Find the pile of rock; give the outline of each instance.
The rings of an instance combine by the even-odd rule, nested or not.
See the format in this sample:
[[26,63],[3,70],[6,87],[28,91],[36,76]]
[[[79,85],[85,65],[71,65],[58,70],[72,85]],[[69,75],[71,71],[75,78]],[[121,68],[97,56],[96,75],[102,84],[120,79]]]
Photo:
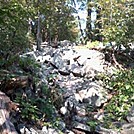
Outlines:
[[[55,76],[55,84],[59,85],[59,86],[63,91],[63,103],[59,110],[59,114],[62,116],[62,120],[59,125],[62,129],[64,133],[71,134],[81,132],[82,134],[87,133],[92,133],[90,126],[86,124],[88,121],[96,119],[97,120],[102,120],[104,116],[104,112],[100,108],[108,101],[109,97],[108,93],[106,89],[104,89],[102,81],[96,80],[96,76],[101,73],[113,73],[114,69],[110,64],[105,61],[105,55],[97,50],[81,49],[77,48],[75,44],[67,41],[64,41],[56,48],[47,45],[42,48],[42,52],[34,51],[23,54],[21,57],[30,57],[34,59],[41,64],[40,72],[38,72],[39,76],[40,76],[41,80],[47,84],[49,84],[46,78],[52,74]],[[105,129],[98,125],[94,131],[106,134],[113,134],[117,132]],[[50,134],[52,130],[54,134],[60,133],[56,129],[48,128],[44,127],[40,133]],[[94,111],[91,109],[96,109],[96,112],[91,113],[88,111]],[[132,121],[134,114],[131,119],[128,117]],[[74,131],[69,131],[68,129],[72,130]]]

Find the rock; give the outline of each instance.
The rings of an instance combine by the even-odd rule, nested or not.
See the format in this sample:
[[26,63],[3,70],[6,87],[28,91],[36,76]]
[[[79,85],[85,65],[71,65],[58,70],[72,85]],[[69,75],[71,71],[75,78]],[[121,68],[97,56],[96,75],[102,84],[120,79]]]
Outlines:
[[38,134],[38,133],[35,129],[31,128],[30,129],[31,134]]
[[97,126],[95,131],[99,133],[100,134],[120,134],[120,133],[111,129],[107,129],[100,126]]
[[49,128],[48,126],[48,129],[45,125],[42,129],[43,134],[59,134],[59,131],[53,128]]
[[73,128],[80,129],[86,131],[91,132],[91,128],[87,125],[80,123],[75,121],[74,123],[73,121]]
[[47,134],[59,134],[60,132],[58,130],[51,128],[50,129],[49,127],[48,132]]
[[75,68],[72,72],[72,74],[76,77],[83,77],[84,73],[83,75],[82,69],[81,71],[80,68]]
[[66,40],[62,40],[64,41],[60,41],[60,46],[62,47],[66,47],[76,45],[70,42],[72,41]]
[[76,108],[76,106],[78,103],[74,96],[70,96],[70,97],[66,99],[65,103],[65,107],[67,107],[67,109],[71,111],[75,106]]
[[83,105],[80,106],[79,104],[77,107],[76,105],[76,111],[77,115],[82,116],[80,117],[84,116],[82,117],[86,116],[87,112],[86,114],[86,107]]
[[48,134],[48,129],[45,125],[42,129],[42,131],[44,134]]
[[134,128],[130,128],[132,129],[126,129],[121,131],[121,134],[134,134]]
[[83,74],[87,75],[84,77],[91,78],[89,77],[94,77],[96,75],[101,72],[101,73],[104,72],[104,66],[99,63],[100,62],[94,61],[93,59],[91,60],[86,60],[82,69]]
[[103,120],[104,116],[105,116],[104,113],[105,112],[98,112],[95,116],[94,114],[94,119],[96,119],[100,121]]
[[82,69],[82,68],[75,64],[73,64],[70,66],[70,70],[75,77],[82,77],[84,75]]
[[57,126],[58,124],[58,128],[60,131],[64,131],[66,129],[66,125],[65,122],[61,121],[58,121]]
[[75,50],[77,54],[78,55],[82,57],[85,57],[85,59],[100,59],[100,60],[105,58],[104,54],[96,50],[82,49],[75,49]]
[[21,58],[25,58],[28,57],[36,60],[37,56],[35,52],[33,51],[25,53],[22,55],[20,55]]
[[85,123],[86,124],[89,120],[89,118],[88,117],[75,115],[74,118],[74,120],[81,123]]
[[97,71],[96,71],[92,68],[91,68],[88,66],[83,66],[82,70],[84,77],[90,79],[95,77],[97,73]]
[[74,93],[75,97],[75,99],[79,102],[83,102],[83,100],[85,97],[85,95],[86,91],[84,90],[79,91],[78,93]]
[[134,134],[134,105],[133,105],[130,110],[129,114],[127,115],[127,119],[129,123],[126,123],[122,125],[122,133],[120,134]]
[[66,129],[65,134],[75,134],[73,131],[67,130]]
[[42,56],[38,56],[36,59],[36,61],[40,62],[40,63],[44,62],[43,58],[45,57]]
[[76,54],[75,51],[74,51],[70,49],[70,50],[65,51],[63,52],[64,56],[63,54],[63,60],[68,60],[69,63],[72,64],[74,63],[74,59]]
[[36,61],[41,62],[39,63],[50,62],[51,60],[51,56],[49,55],[45,55],[47,56],[38,56],[36,59]]
[[[27,130],[23,125],[22,129],[24,133],[25,128],[28,133],[32,131],[34,133],[38,132],[40,134],[59,134],[60,130],[64,132],[69,134],[73,134],[77,132],[80,133],[92,133],[90,128],[91,127],[85,124],[92,118],[88,116],[87,106],[91,107],[97,111],[108,99],[107,94],[107,90],[104,89],[102,83],[95,79],[98,73],[103,73],[112,74],[115,68],[110,64],[105,62],[105,55],[97,50],[81,49],[77,49],[73,43],[69,41],[65,40],[56,44],[55,48],[50,47],[52,46],[45,45],[43,52],[34,51],[30,53],[24,55],[24,57],[28,57],[28,54],[41,64],[40,71],[36,73],[41,82],[46,84],[50,87],[56,86],[61,91],[59,95],[61,95],[64,103],[58,108],[57,108],[55,113],[60,112],[60,115],[53,114],[55,120],[61,116],[64,122],[61,120],[56,122],[59,128],[58,130],[52,127],[48,127],[44,126],[40,132],[32,130]],[[114,134],[115,131],[104,128],[100,126],[95,131],[106,134]],[[104,112],[98,112],[97,114],[93,114],[93,118],[98,120],[102,120],[104,116]],[[133,114],[128,114],[127,118],[129,122],[133,122]],[[74,130],[67,130],[66,126],[69,129],[74,128],[76,131],[72,132]],[[40,92],[40,86],[37,86]],[[52,78],[49,78],[51,74]]]
[[75,68],[79,68],[79,66],[75,63],[74,63],[70,65],[70,70],[72,73]]
[[49,42],[45,42],[47,41],[41,43],[41,47],[45,47],[45,46],[49,45]]
[[29,128],[27,128],[23,125],[19,125],[18,128],[21,134],[31,134],[30,130],[27,129]]
[[131,123],[127,123],[123,124],[122,128],[125,129],[127,129],[134,128],[134,123],[133,122]]
[[[100,93],[97,97],[95,104],[96,107],[99,107],[106,102],[107,102],[107,98],[102,94]],[[105,95],[106,95],[106,94],[105,93]]]
[[60,113],[64,115],[67,113],[67,108],[65,107],[61,107],[60,109]]
[[[86,132],[80,129],[76,129],[78,128],[74,129],[76,128],[72,129],[72,131],[76,134],[86,134]],[[88,133],[88,132],[87,131],[87,133]]]
[[58,70],[58,72],[62,75],[67,76],[65,75],[70,75],[70,72],[68,68],[66,67],[64,67]]
[[[17,133],[13,124],[11,121],[11,111],[15,110],[16,112],[18,108],[19,111],[19,109],[17,105],[17,103],[12,102],[8,96],[4,93],[0,91],[0,133],[3,134],[17,134]],[[12,83],[14,84],[13,81]],[[11,88],[11,85],[10,86]]]
[[134,124],[134,105],[133,105],[127,117],[127,119],[129,122],[133,122]]
[[18,127],[19,132],[22,134],[39,134],[38,131],[37,131],[33,128],[28,128],[23,124],[19,124]]
[[63,68],[64,67],[64,63],[62,59],[62,56],[61,55],[57,53],[58,54],[55,54],[53,58],[51,60],[51,64],[53,65],[58,69],[59,68]]
[[86,58],[83,56],[78,56],[77,62],[80,66],[84,66],[84,65],[86,61],[87,60],[88,60],[86,56]]
[[89,66],[90,66],[90,68],[99,72],[104,72],[103,65],[103,61],[101,60],[95,59],[97,60],[93,59],[88,60],[90,59],[86,60],[84,63],[85,68]]
[[103,86],[102,88],[99,84],[98,86],[97,83],[93,82],[91,82],[88,86],[86,90],[83,90],[79,91],[80,97],[81,95],[81,101],[82,99],[84,103],[88,103],[96,107],[100,107],[101,105],[107,101],[106,94],[104,91]]
[[134,134],[134,123],[133,122],[131,123],[127,123],[122,126],[122,130],[121,134]]

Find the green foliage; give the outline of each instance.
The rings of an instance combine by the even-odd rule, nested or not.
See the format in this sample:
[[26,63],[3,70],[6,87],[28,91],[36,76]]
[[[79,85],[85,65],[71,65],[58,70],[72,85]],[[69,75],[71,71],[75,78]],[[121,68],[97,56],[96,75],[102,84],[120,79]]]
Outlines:
[[94,48],[98,46],[99,46],[99,41],[95,41],[91,42],[87,42],[86,47],[89,48]]
[[96,127],[98,124],[96,120],[91,120],[93,121],[88,121],[87,124],[91,127],[91,131],[93,131],[94,132],[96,128]]
[[35,72],[39,70],[40,65],[33,59],[29,57],[30,58],[26,57],[21,57],[23,58],[19,58],[18,63],[20,68],[21,66],[22,69],[26,69],[27,67],[27,71],[28,69],[30,74],[30,71],[33,72]]
[[77,31],[75,30],[76,26],[76,23],[73,21],[75,20],[72,14],[72,11],[66,3],[66,0],[60,0],[56,2],[53,0],[46,2],[42,2],[41,6],[40,4],[40,8],[41,14],[42,14],[46,17],[45,18],[42,23],[43,35],[44,40],[48,41],[50,40],[54,41],[61,40],[69,40],[74,41],[77,35]]
[[[7,52],[2,52],[3,55],[0,55],[0,68],[4,68],[5,69],[9,68],[13,65],[17,64],[19,59],[19,56],[17,55],[10,56],[10,54],[5,53]],[[4,58],[4,56],[5,56],[5,57]]]
[[124,45],[124,47],[128,47],[128,43],[130,43],[134,41],[134,28],[132,25],[134,21],[134,15],[133,8],[134,10],[134,5],[132,0],[126,1],[128,0],[119,0],[121,1],[113,0],[99,0],[93,1],[95,2],[89,0],[88,3],[88,10],[90,11],[92,7],[95,7],[97,11],[97,19],[95,22],[95,28],[93,31],[90,29],[89,28],[91,24],[90,24],[91,22],[90,15],[88,15],[87,22],[87,29],[89,29],[88,31],[87,32],[87,36],[91,34],[91,37],[89,38],[95,38],[99,35],[102,37],[104,42],[116,42],[116,45],[120,47],[120,45]]
[[[96,20],[102,19],[101,18],[99,5],[98,7],[98,1],[95,1],[87,0],[87,13],[88,11],[86,26],[86,36],[85,40],[88,41],[97,41],[95,40],[100,41],[102,41],[102,36],[100,31],[101,27],[102,29],[101,22]],[[92,16],[93,9],[96,9],[94,10],[96,13],[96,17],[95,14]],[[95,27],[92,27],[92,23],[93,23]],[[92,17],[94,18],[91,18]],[[93,19],[95,20],[92,20]]]
[[[48,96],[50,93],[48,87],[46,85],[42,84],[43,87],[41,92],[41,96],[40,96],[35,93],[34,94],[34,95],[25,94],[25,95],[21,93],[16,93],[16,95],[15,102],[19,103],[21,117],[26,120],[29,120],[34,121],[41,120],[43,117],[46,118],[50,117],[49,118],[49,119],[52,118],[52,114],[54,110],[54,107],[49,97]],[[26,90],[28,90],[27,88]],[[44,120],[46,119],[42,119]]]
[[18,61],[19,54],[25,50],[28,45],[28,39],[26,35],[27,33],[27,27],[28,12],[26,8],[22,5],[20,1],[12,0],[10,1],[4,1],[0,2],[0,40],[1,38],[0,45],[0,66],[4,68],[7,68],[11,66],[16,64]]
[[40,20],[41,25],[40,30],[41,28],[42,40],[45,41],[51,41],[55,42],[61,40],[65,40],[65,39],[73,41],[75,40],[77,35],[77,31],[75,30],[77,26],[75,22],[74,21],[75,19],[73,15],[72,16],[72,11],[68,5],[67,2],[67,0],[60,0],[58,1],[52,0],[48,1],[36,1],[32,2],[28,1],[24,4],[30,5],[28,6],[33,10],[31,10],[33,14],[29,17],[35,22],[35,27],[36,25],[35,32],[37,29],[37,20],[39,16],[38,17],[38,12],[40,12],[41,22]]
[[26,36],[27,30],[26,21],[27,17],[26,13],[27,14],[26,10],[19,2],[15,1],[11,1],[9,2],[5,2],[1,3],[0,8],[0,39],[1,37],[0,47],[1,51],[3,51],[7,53],[14,54],[18,53],[24,49],[22,48],[25,48],[27,44],[27,40]]
[[[10,66],[11,62],[8,64],[9,61],[15,62],[12,60],[14,56],[18,55],[22,52],[24,52],[27,47],[31,47],[28,45],[31,44],[35,43],[36,39],[36,34],[37,26],[38,12],[40,12],[41,18],[42,18],[40,31],[42,31],[42,40],[45,41],[51,41],[49,40],[56,42],[60,40],[66,40],[64,39],[72,40],[74,41],[77,35],[76,24],[74,21],[75,19],[72,14],[72,12],[68,5],[67,6],[66,0],[62,0],[55,2],[54,0],[48,1],[37,1],[12,0],[8,1],[0,1],[0,40],[1,38],[0,45],[0,65],[1,67]],[[29,19],[33,20],[35,24],[34,31],[35,31],[35,35],[29,34]]]
[[[35,84],[30,86],[28,85],[25,89],[21,89],[21,91],[17,91],[15,94],[16,97],[14,99],[15,102],[19,103],[20,110],[20,114],[22,118],[22,119],[27,120],[35,121],[40,120],[45,120],[48,118],[52,118],[54,110],[54,106],[52,101],[51,98],[51,91],[48,87],[47,85],[40,81],[40,79],[37,73],[35,72],[39,72],[39,69],[40,65],[34,60],[30,58],[26,57],[22,57],[18,59],[18,63],[17,63],[20,70],[22,70],[23,74],[24,74],[28,75],[32,77],[32,83]],[[35,87],[33,86],[36,85]],[[38,89],[39,91],[36,90]]]
[[99,1],[100,6],[102,10],[101,11],[103,27],[102,31],[103,37],[104,35],[104,40],[110,42],[114,41],[119,45],[123,44],[126,47],[128,43],[132,42],[133,40],[134,32],[134,28],[132,26],[133,20],[134,22],[133,13],[133,5],[131,0],[128,2],[127,0],[115,1],[108,0],[105,3],[101,1]]
[[112,99],[110,101],[106,106],[105,109],[107,113],[107,115],[105,117],[105,121],[123,121],[126,117],[127,113],[128,115],[128,109],[129,111],[131,107],[134,103],[134,74],[134,70],[129,70],[125,71],[121,71],[116,74],[115,74],[110,78],[105,78],[107,87],[110,87],[110,90],[113,95]]
[[24,99],[22,95],[20,94],[16,94],[17,97],[15,98],[15,102],[19,103],[20,107],[20,112],[22,119],[33,120],[39,120],[39,116],[41,112],[37,106],[36,104],[36,100],[35,100],[31,98]]
[[42,86],[41,84],[41,91],[42,95],[40,95],[44,97],[42,98],[38,98],[35,100],[39,102],[37,103],[40,105],[38,105],[42,112],[43,113],[45,113],[47,117],[51,118],[53,115],[54,107],[53,103],[51,99],[51,91],[48,87],[48,86],[43,84]]

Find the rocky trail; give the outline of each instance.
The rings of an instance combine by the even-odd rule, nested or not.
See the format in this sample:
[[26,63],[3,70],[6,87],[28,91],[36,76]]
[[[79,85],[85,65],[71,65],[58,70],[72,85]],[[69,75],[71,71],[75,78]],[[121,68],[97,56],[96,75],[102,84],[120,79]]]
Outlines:
[[[59,130],[51,126],[43,126],[40,130],[33,127],[32,126],[28,127],[24,124],[26,123],[17,124],[18,131],[22,134],[60,134],[61,132],[65,134],[115,134],[119,133],[115,130],[105,128],[105,122],[102,121],[106,114],[104,110],[104,107],[112,97],[113,94],[110,93],[108,88],[105,87],[103,81],[98,78],[101,74],[111,75],[116,69],[110,62],[106,61],[105,54],[96,50],[91,50],[85,48],[81,49],[71,42],[63,41],[58,47],[54,47],[46,45],[42,45],[42,52],[34,51],[28,52],[22,55],[21,54],[21,58],[25,58],[29,57],[35,60],[40,64],[40,68],[38,72],[36,72],[42,83],[44,83],[49,86],[49,87],[53,92],[53,102],[56,108],[54,115],[55,120],[57,117],[61,120],[57,121]],[[129,122],[122,124],[120,122],[116,123],[123,128],[121,134],[134,134],[134,108],[132,108],[128,116]],[[97,124],[93,124],[93,120],[99,123]],[[28,91],[32,94],[32,90]],[[40,86],[36,85],[38,88]]]

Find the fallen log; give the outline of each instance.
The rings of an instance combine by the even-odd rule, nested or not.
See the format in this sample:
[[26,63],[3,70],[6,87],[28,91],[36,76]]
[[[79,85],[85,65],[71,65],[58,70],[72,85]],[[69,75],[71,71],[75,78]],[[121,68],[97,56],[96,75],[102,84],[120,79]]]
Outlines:
[[4,94],[4,93],[0,91],[0,134],[18,134],[16,130],[15,129],[14,125],[11,123],[9,115],[12,110],[17,110],[17,105],[13,102],[11,101],[9,97]]
[[14,76],[12,77],[4,77],[4,79],[0,81],[0,90],[8,95],[12,94],[13,93],[15,89],[22,88],[20,89],[27,87],[31,87],[32,88],[33,81],[31,77],[25,76]]

